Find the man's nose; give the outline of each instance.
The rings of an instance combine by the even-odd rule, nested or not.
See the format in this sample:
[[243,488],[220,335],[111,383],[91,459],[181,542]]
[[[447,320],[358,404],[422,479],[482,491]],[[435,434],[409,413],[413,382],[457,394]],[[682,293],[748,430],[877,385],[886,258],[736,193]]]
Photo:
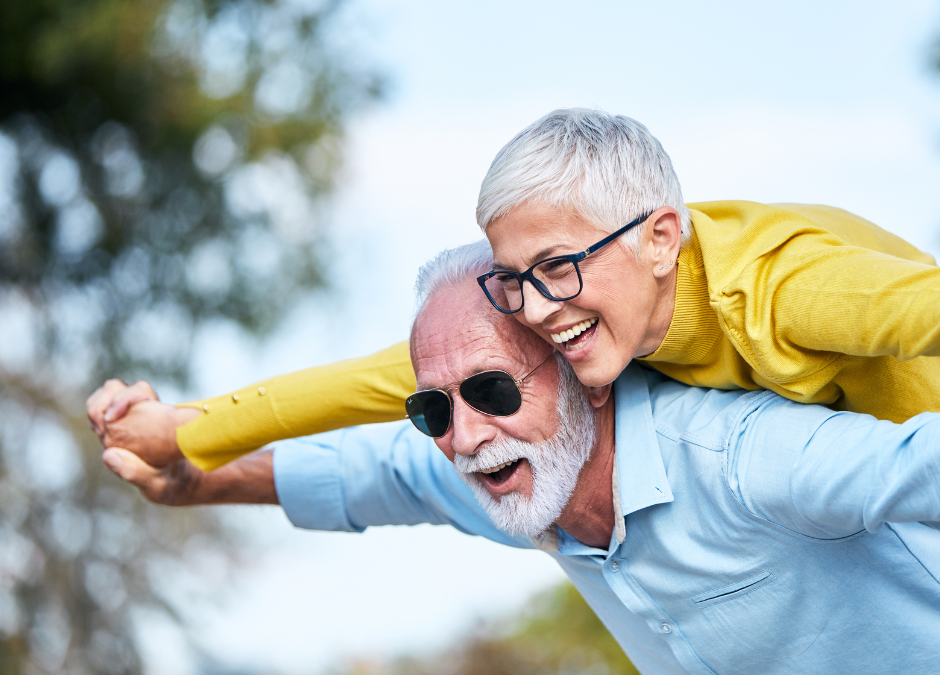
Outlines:
[[496,429],[492,422],[494,418],[486,415],[472,408],[458,395],[453,395],[452,431],[451,445],[453,451],[457,454],[468,456],[476,454],[484,444],[496,438]]
[[524,305],[522,311],[524,323],[532,327],[540,326],[546,318],[557,312],[564,306],[564,302],[554,301],[549,299],[544,296],[529,282],[525,282],[522,287],[522,291],[524,299]]

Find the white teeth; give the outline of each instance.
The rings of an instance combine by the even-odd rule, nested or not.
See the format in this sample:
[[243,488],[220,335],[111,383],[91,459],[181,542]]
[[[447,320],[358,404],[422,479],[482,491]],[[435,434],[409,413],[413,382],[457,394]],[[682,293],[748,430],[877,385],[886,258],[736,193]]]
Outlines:
[[564,331],[560,331],[559,333],[550,335],[553,341],[557,344],[565,342],[579,335],[595,324],[597,321],[597,317],[584,321],[571,328]]
[[482,473],[489,474],[494,473],[512,464],[515,460],[503,463],[495,467],[487,469],[481,469],[480,472]]

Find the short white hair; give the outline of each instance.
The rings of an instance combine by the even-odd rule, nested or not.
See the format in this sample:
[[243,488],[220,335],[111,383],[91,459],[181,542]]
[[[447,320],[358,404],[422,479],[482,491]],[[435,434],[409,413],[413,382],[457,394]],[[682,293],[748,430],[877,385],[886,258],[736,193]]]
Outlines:
[[415,284],[416,302],[416,316],[431,295],[444,288],[454,286],[485,273],[492,268],[492,251],[489,243],[485,238],[473,243],[442,251],[420,268]]
[[[691,235],[691,218],[682,196],[680,184],[669,157],[657,139],[640,123],[630,118],[592,109],[572,108],[555,110],[526,128],[499,151],[482,183],[477,208],[477,222],[484,232],[493,220],[526,203],[535,203],[568,210],[610,232],[641,216],[668,205],[680,213],[683,243]],[[624,242],[637,251],[641,228],[635,228],[625,235]]]

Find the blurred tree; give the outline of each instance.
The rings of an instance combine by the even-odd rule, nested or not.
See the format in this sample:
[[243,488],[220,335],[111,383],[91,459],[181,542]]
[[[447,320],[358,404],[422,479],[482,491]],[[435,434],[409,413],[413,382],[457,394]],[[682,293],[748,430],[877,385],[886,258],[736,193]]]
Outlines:
[[343,38],[341,6],[332,0],[7,0],[0,4],[0,327],[0,611],[0,673],[137,673],[141,667],[130,620],[137,608],[150,606],[173,612],[154,580],[170,570],[177,575],[197,550],[213,549],[221,530],[201,512],[170,513],[150,507],[101,468],[97,444],[84,419],[84,397],[107,376],[145,377],[184,386],[189,371],[191,336],[205,321],[227,319],[253,331],[264,331],[303,292],[321,281],[315,250],[320,197],[331,190],[346,118],[381,93],[381,79],[361,64]]
[[520,616],[503,623],[485,626],[473,636],[442,653],[425,659],[404,658],[388,664],[380,663],[358,662],[341,671],[342,675],[456,675],[638,675],[638,671],[634,668],[614,639],[572,585],[567,583],[536,598],[532,605]]

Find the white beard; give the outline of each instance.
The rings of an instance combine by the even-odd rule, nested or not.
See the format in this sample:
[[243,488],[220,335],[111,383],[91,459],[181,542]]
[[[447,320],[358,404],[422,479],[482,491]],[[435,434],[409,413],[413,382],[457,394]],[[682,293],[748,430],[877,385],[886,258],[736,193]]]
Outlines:
[[[542,442],[532,443],[509,437],[488,444],[478,453],[470,457],[455,455],[454,465],[459,475],[471,488],[479,502],[497,527],[514,535],[532,537],[545,531],[558,519],[575,489],[581,469],[589,458],[596,439],[596,420],[595,415],[569,363],[561,355],[556,355],[559,375],[558,402],[557,407],[558,429],[552,437]],[[496,499],[486,490],[477,471],[526,457],[532,472],[532,493],[530,499],[517,492],[511,492]]]

